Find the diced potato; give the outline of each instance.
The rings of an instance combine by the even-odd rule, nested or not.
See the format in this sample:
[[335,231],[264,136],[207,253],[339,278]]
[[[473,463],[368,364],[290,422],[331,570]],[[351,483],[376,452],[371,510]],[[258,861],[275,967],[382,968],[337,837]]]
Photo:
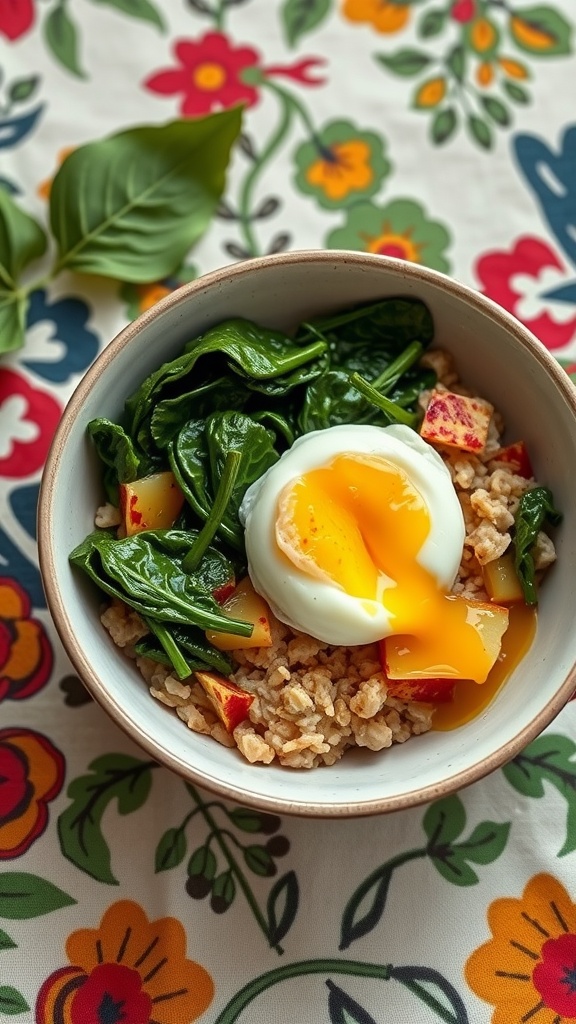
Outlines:
[[428,441],[445,445],[469,452],[478,453],[485,449],[493,408],[488,402],[475,398],[471,398],[445,391],[434,390],[420,429],[421,436]]
[[482,569],[485,588],[491,600],[500,605],[511,605],[524,602],[524,594],[515,568],[513,554],[509,551],[499,558],[485,564]]
[[270,611],[266,602],[254,589],[249,577],[245,577],[237,586],[231,596],[226,599],[222,605],[221,612],[228,617],[253,623],[253,631],[251,637],[244,637],[222,632],[210,630],[206,631],[206,637],[211,644],[221,650],[231,650],[243,648],[268,647],[272,645],[269,616]]
[[172,473],[168,471],[151,475],[132,482],[120,485],[120,503],[122,518],[126,535],[129,536],[145,530],[156,529],[167,529],[172,526],[180,513],[185,499]]
[[230,680],[213,672],[198,672],[194,674],[211,702],[216,713],[230,734],[237,726],[248,717],[250,707],[254,696],[242,690]]
[[449,678],[454,679],[469,679],[481,684],[485,681],[500,652],[503,636],[508,626],[508,609],[498,605],[474,601],[463,597],[451,595],[445,598],[446,604],[441,615],[436,615],[426,631],[419,637],[404,635],[391,636],[384,640],[384,660],[386,676],[392,680]]
[[[396,680],[388,679],[387,684],[388,696],[400,700],[410,702],[421,702],[438,704],[451,702],[453,698],[453,693],[457,680],[441,678],[431,678],[429,679],[408,679]],[[381,642],[381,647],[384,648],[384,642]]]
[[532,466],[528,452],[524,442],[520,441],[509,445],[499,450],[494,457],[495,461],[503,462],[510,465],[515,473],[527,479],[533,478],[534,474]]

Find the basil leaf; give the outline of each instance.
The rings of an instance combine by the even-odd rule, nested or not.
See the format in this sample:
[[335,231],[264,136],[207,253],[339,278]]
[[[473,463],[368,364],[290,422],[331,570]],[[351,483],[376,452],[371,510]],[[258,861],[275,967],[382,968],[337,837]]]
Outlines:
[[179,120],[162,126],[141,126],[75,149],[64,161],[53,181],[50,196],[50,222],[58,249],[55,273],[65,269],[111,277],[119,281],[148,282],[163,279],[178,268],[191,247],[206,229],[223,191],[230,150],[241,129],[241,109],[236,107],[204,118]]
[[24,344],[25,336],[26,311],[28,304],[27,299],[20,294],[13,291],[8,291],[0,288],[0,354],[17,350]]
[[4,188],[0,188],[0,287],[11,293],[17,289],[22,271],[34,260],[43,257],[47,247],[47,239],[43,228],[30,216],[18,207],[14,200]]
[[549,488],[540,486],[525,492],[520,499],[515,519],[515,534],[514,538],[515,556],[515,566],[522,588],[527,605],[535,605],[538,601],[535,567],[532,551],[539,532],[546,521],[555,526],[561,522],[563,516],[555,508],[552,493]]
[[251,635],[251,625],[224,617],[212,594],[214,590],[230,580],[234,573],[231,563],[219,552],[212,548],[208,549],[197,571],[191,575],[183,571],[182,562],[197,536],[195,531],[145,531],[130,537],[118,539],[103,531],[96,531],[87,537],[70,555],[70,561],[84,570],[100,588],[110,595],[117,597],[144,616],[158,621],[196,625],[204,629],[216,629],[247,636]]

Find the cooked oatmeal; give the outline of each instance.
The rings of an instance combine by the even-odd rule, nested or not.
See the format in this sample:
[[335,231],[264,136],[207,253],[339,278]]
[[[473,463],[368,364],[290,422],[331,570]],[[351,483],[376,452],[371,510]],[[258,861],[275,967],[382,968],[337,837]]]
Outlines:
[[[190,681],[180,682],[167,667],[135,654],[134,645],[148,630],[138,615],[116,600],[102,614],[102,621],[114,640],[136,662],[155,699],[172,708],[191,730],[210,736],[227,747],[236,747],[247,761],[268,764],[275,761],[286,767],[305,768],[335,764],[349,747],[363,747],[377,752],[431,729],[434,709],[431,705],[389,698],[376,644],[353,647],[331,646],[292,629],[271,617],[272,646],[231,651],[235,669],[231,678],[240,688],[254,695],[248,718],[228,734],[201,685],[191,676]],[[434,444],[448,467],[464,516],[466,534],[461,562],[453,593],[487,602],[481,567],[504,553],[511,542],[510,530],[521,495],[537,483],[515,473],[509,462],[499,460],[503,422],[498,412],[492,414],[485,449],[477,455]],[[444,390],[473,397],[470,391],[460,386],[452,359],[447,352],[432,349],[421,360],[439,374],[435,394]],[[541,531],[534,550],[536,570],[543,570],[555,560],[554,542]],[[99,525],[113,525],[115,511],[111,505],[98,510]],[[424,410],[431,397],[426,391],[419,398]]]

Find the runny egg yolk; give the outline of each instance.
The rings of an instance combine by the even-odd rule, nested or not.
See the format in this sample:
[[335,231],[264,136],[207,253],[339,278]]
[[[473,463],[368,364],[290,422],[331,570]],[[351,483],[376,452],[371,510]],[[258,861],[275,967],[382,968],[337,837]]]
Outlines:
[[484,682],[494,661],[482,640],[482,606],[475,612],[465,600],[454,597],[440,587],[435,577],[418,562],[418,555],[430,531],[430,515],[423,499],[404,470],[381,456],[344,452],[327,464],[293,479],[279,494],[275,530],[276,542],[283,555],[305,575],[330,582],[364,603],[368,610],[372,601],[382,602],[391,616],[393,629],[392,648],[403,661],[406,677],[454,677]]

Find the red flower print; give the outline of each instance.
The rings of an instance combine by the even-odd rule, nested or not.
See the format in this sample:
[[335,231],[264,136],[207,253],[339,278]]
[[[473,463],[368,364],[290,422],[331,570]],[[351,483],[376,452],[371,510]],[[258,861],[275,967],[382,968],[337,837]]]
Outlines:
[[250,106],[256,102],[258,97],[257,89],[242,80],[242,72],[256,65],[259,59],[258,52],[249,47],[233,47],[225,35],[218,32],[210,32],[197,41],[181,40],[175,44],[175,55],[180,67],[163,70],[149,77],[144,84],[149,90],[164,95],[182,94],[180,111],[183,117],[201,115],[242,102]]
[[451,18],[461,23],[466,23],[470,21],[475,17],[476,11],[476,4],[475,0],[455,0],[451,9],[450,14]]
[[0,577],[0,703],[5,699],[21,700],[30,696],[40,690],[47,682],[51,674],[53,659],[51,646],[42,624],[30,617],[31,605],[28,595],[14,579]]
[[180,921],[170,917],[150,922],[141,907],[132,901],[119,901],[108,908],[97,929],[83,929],[70,934],[66,944],[66,951],[70,965],[59,969],[49,976],[39,992],[36,1007],[36,1024],[119,1024],[176,1024],[191,1024],[211,1005],[214,989],[212,979],[204,967],[186,957],[186,934]]
[[8,369],[0,369],[0,476],[18,478],[31,475],[41,468],[46,458],[50,444],[61,414],[60,406],[50,394],[32,387],[21,374]]
[[16,728],[0,729],[0,860],[18,857],[25,852],[44,831],[48,820],[47,804],[59,794],[64,780],[64,760],[61,754],[45,736],[31,730]]
[[556,1013],[572,1019],[576,1018],[576,934],[563,934],[545,942],[540,952],[541,960],[535,966],[532,977],[533,984],[542,997],[544,1004]]
[[[518,240],[512,250],[507,252],[491,252],[481,257],[477,263],[476,270],[485,294],[496,301],[520,320],[551,350],[558,349],[571,341],[576,331],[576,316],[561,316],[552,312],[547,304],[546,292],[551,291],[560,276],[567,271],[553,250],[544,242],[532,237],[523,237]],[[528,307],[528,311],[522,308],[525,303]],[[531,278],[533,287],[529,288]]]
[[0,34],[13,41],[21,37],[32,27],[35,16],[34,4],[33,0],[0,0]]

